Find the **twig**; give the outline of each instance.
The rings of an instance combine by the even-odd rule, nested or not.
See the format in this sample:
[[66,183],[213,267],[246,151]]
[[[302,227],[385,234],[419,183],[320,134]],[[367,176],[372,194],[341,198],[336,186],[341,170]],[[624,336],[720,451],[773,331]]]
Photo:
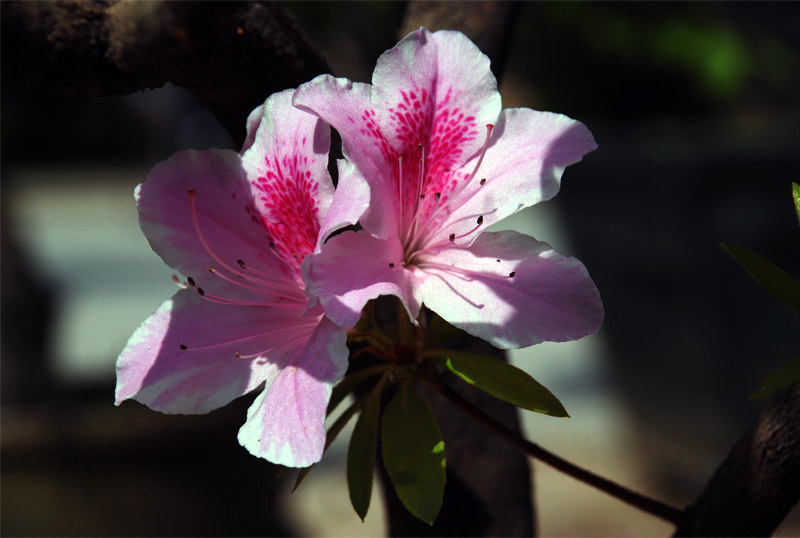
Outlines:
[[662,502],[643,495],[573,464],[539,446],[523,438],[515,432],[498,423],[452,389],[443,383],[429,383],[445,397],[470,416],[531,456],[572,477],[639,509],[679,526],[683,523],[685,516],[683,511]]

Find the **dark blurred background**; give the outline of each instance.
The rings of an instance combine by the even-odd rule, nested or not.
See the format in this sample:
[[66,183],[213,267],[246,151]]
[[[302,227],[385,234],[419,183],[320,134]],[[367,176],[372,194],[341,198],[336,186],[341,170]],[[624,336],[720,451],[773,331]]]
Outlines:
[[[727,452],[765,405],[746,398],[762,378],[800,352],[799,317],[759,288],[719,246],[721,240],[743,245],[800,277],[800,229],[791,203],[790,184],[800,180],[800,3],[624,3],[544,2],[521,4],[501,87],[504,107],[521,106],[564,113],[588,124],[600,148],[566,172],[561,193],[541,211],[563,242],[540,235],[585,263],[603,296],[607,319],[600,334],[573,348],[581,371],[543,356],[544,380],[533,363],[525,366],[563,399],[574,422],[554,440],[529,421],[529,436],[579,462],[595,461],[591,436],[619,437],[619,443],[601,446],[599,465],[630,472],[631,484],[683,507],[692,501]],[[249,456],[234,439],[250,398],[205,417],[162,416],[133,403],[113,408],[114,359],[138,323],[172,292],[169,275],[138,232],[131,191],[153,164],[184,148],[234,147],[231,137],[191,93],[173,85],[124,97],[92,98],[20,89],[4,79],[2,93],[2,502],[0,526],[4,535],[231,535],[348,534],[381,527],[347,527],[357,518],[347,507],[343,472],[334,476],[326,495],[345,499],[340,517],[295,507],[303,497],[286,498],[294,476]],[[376,58],[395,43],[406,5],[402,2],[287,2],[324,53],[335,74],[368,83]],[[606,511],[598,514],[561,505],[559,513],[541,516],[543,534],[667,534],[669,526],[625,526]],[[595,409],[610,430],[587,430],[575,409]],[[3,61],[16,51],[3,45]],[[535,236],[537,212],[529,212]],[[539,508],[559,505],[550,497]]]

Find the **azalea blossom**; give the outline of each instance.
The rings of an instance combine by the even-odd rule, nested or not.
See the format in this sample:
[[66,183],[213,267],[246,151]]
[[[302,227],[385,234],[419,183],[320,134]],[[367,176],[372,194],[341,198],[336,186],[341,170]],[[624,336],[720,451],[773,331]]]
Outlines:
[[486,56],[463,34],[451,31],[430,32],[423,28],[410,34],[379,58],[370,85],[324,75],[298,88],[293,104],[324,119],[341,134],[344,154],[369,186],[371,203],[360,219],[362,230],[342,233],[329,239],[307,267],[307,290],[318,297],[330,319],[346,328],[355,325],[366,302],[380,295],[396,295],[414,321],[423,303],[452,324],[501,348],[522,347],[545,341],[570,341],[598,331],[604,313],[597,289],[580,260],[557,253],[549,245],[513,231],[485,232],[487,227],[524,208],[555,196],[564,169],[597,147],[586,126],[563,115],[524,108],[501,110],[501,99]]
[[182,289],[164,303],[134,333],[117,361],[116,404],[132,398],[159,412],[187,414],[206,413],[263,386],[238,434],[239,442],[253,454],[278,464],[300,467],[319,461],[325,444],[324,419],[332,385],[345,374],[348,354],[345,331],[325,317],[320,306],[309,303],[301,276],[303,260],[319,246],[320,239],[336,228],[354,223],[366,206],[369,191],[350,181],[352,166],[340,162],[340,196],[348,196],[348,203],[330,207],[335,193],[327,169],[330,129],[317,118],[291,106],[291,90],[272,96],[249,116],[247,139],[241,155],[230,150],[183,151],[156,165],[135,192],[141,227],[152,247],[166,263],[184,275],[185,280],[176,279]]

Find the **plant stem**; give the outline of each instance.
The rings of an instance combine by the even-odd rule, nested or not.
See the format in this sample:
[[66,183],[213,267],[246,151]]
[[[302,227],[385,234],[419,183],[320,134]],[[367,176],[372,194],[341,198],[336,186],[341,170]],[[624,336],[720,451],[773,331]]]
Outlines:
[[681,510],[657,500],[640,494],[612,481],[595,474],[572,463],[521,437],[516,433],[497,422],[448,386],[441,382],[429,381],[432,386],[446,398],[477,421],[499,435],[531,456],[576,479],[641,510],[679,526],[685,518],[685,513]]

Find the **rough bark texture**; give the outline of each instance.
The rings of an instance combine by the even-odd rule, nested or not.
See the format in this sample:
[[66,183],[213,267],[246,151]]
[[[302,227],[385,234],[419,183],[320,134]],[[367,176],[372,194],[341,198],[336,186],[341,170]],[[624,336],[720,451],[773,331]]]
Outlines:
[[237,144],[243,141],[247,114],[272,93],[298,85],[329,69],[321,53],[312,43],[293,16],[280,4],[269,2],[186,2],[121,0],[92,2],[77,0],[54,2],[3,2],[2,7],[3,84],[17,87],[56,90],[76,95],[93,96],[123,95],[144,89],[160,87],[168,82],[191,89],[227,129]]
[[686,523],[677,529],[675,536],[767,536],[773,533],[800,498],[800,383],[777,396],[752,427],[734,447],[693,505],[686,509]]

